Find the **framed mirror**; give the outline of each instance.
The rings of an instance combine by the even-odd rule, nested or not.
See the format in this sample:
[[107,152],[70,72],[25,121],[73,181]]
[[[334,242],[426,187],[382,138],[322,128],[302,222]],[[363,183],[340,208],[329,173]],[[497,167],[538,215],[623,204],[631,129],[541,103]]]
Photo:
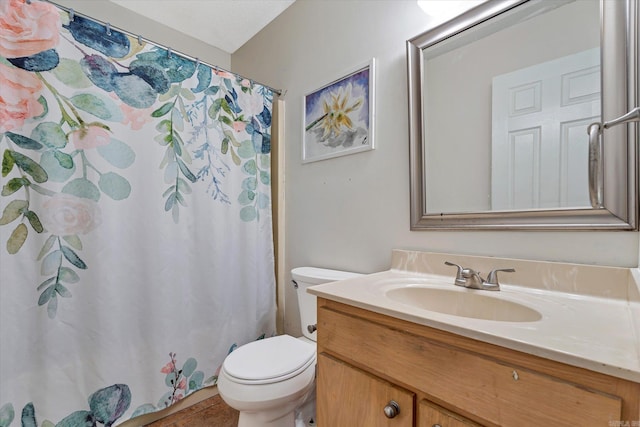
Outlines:
[[[608,128],[609,122],[626,114],[639,105],[639,13],[637,0],[500,0],[486,2],[439,26],[407,41],[410,141],[411,229],[518,229],[637,230],[638,204],[638,122],[630,121]],[[605,124],[594,128],[601,131],[591,138],[586,131],[592,123]]]

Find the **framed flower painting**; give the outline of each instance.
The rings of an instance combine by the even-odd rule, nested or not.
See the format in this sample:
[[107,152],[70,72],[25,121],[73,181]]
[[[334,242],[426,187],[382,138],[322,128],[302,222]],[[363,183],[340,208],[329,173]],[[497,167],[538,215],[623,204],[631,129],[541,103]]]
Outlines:
[[339,78],[323,86],[304,95],[303,100],[304,122],[303,133],[302,162],[306,163],[374,149],[374,90],[375,86],[374,71],[375,58],[370,61],[351,70]]

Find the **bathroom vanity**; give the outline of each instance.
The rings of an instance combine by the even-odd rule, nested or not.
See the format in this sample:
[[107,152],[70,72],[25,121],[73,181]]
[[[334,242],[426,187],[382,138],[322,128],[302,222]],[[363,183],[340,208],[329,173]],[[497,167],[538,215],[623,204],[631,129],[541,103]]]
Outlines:
[[[399,251],[394,251],[391,271],[310,288],[318,298],[318,343],[317,420],[319,426],[503,426],[631,426],[640,424],[640,346],[638,342],[638,289],[634,274],[628,269]],[[520,286],[505,285],[497,292],[470,290],[453,286],[455,271],[445,266],[443,260],[488,270],[513,266],[517,271],[501,280]],[[411,300],[395,298],[393,289],[427,289],[426,298],[437,298],[434,288],[467,296],[459,300],[468,305],[478,305],[474,310],[457,312],[452,301],[446,306],[431,305],[414,291]],[[486,298],[507,301],[506,309],[499,313],[488,305]],[[518,304],[539,313],[539,317],[523,316]]]

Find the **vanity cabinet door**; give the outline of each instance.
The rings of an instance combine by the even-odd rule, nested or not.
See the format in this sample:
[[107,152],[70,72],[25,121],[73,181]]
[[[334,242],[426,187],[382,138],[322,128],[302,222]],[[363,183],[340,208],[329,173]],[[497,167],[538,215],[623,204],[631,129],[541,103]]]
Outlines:
[[424,399],[418,403],[417,420],[416,427],[481,427],[480,425],[469,420],[457,414],[451,412]]
[[[356,426],[379,427],[412,427],[414,420],[414,408],[415,394],[325,354],[321,353],[318,357],[317,366],[318,371],[317,382],[317,422],[319,427],[352,427]],[[399,410],[394,414],[395,408],[391,402],[395,402]]]

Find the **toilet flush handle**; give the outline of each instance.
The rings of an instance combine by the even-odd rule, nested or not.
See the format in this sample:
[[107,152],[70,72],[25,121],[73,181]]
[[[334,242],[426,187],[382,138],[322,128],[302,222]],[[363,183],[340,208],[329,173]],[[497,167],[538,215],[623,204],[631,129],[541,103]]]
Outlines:
[[317,324],[311,324],[307,326],[307,329],[309,333],[314,333],[317,329]]

